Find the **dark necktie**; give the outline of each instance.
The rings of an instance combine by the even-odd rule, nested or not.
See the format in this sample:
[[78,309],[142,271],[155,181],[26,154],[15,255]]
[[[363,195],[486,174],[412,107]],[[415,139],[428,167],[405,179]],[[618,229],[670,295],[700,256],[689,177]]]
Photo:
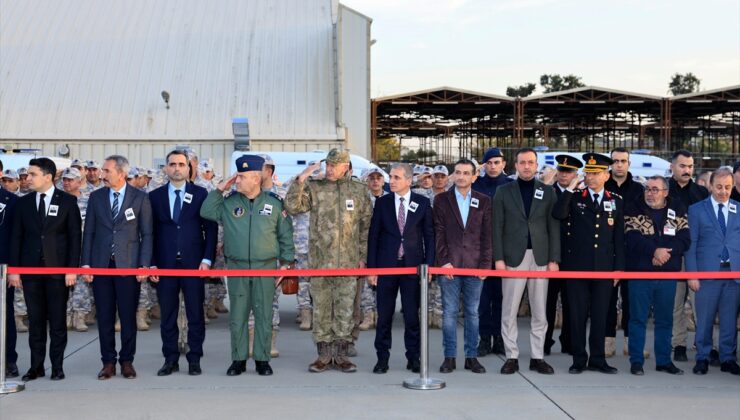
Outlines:
[[45,197],[47,196],[43,193],[41,193],[38,208],[38,215],[42,222],[45,220],[46,214]]
[[174,202],[173,211],[173,221],[177,224],[179,221],[179,219],[181,211],[182,204],[180,196],[180,190],[175,190],[176,197]]
[[[725,218],[723,212],[724,204],[720,203],[718,205],[718,212],[717,216],[719,225],[724,237],[726,235],[726,225]],[[727,247],[723,246],[722,252],[720,256],[720,261],[724,262],[729,260],[729,252]]]
[[[406,215],[405,214],[404,197],[399,197],[400,202],[398,210],[397,222],[400,233],[403,235],[405,224],[405,219]],[[399,260],[404,257],[403,241],[399,247],[398,256]]]
[[113,193],[114,197],[113,203],[111,209],[112,219],[113,217],[114,221],[119,213],[119,198],[120,192],[115,192]]
[[593,205],[595,210],[598,211],[599,209],[599,194],[593,194]]

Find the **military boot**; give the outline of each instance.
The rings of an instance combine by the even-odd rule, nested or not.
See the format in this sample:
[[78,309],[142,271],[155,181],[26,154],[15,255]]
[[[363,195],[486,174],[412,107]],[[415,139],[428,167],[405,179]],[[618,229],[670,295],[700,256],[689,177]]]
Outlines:
[[332,362],[332,344],[325,342],[319,342],[315,345],[317,346],[318,357],[309,367],[309,372],[323,372],[327,370],[331,366]]
[[151,318],[156,319],[161,319],[161,309],[159,304],[157,304],[153,306],[150,311]]
[[375,316],[373,311],[366,311],[364,314],[362,322],[358,325],[359,330],[364,331],[366,331],[374,327],[375,323]]
[[218,318],[218,314],[213,305],[207,305],[206,308],[205,315],[207,318],[214,319]]
[[224,304],[222,299],[216,299],[215,302],[215,309],[217,313],[228,313],[229,311]]
[[69,311],[66,315],[66,324],[67,330],[72,330],[74,323],[73,325],[74,320],[73,317],[73,313],[69,313]]
[[616,352],[616,342],[615,337],[606,337],[605,340],[605,356],[606,358],[610,358],[614,356]]
[[348,350],[350,342],[342,340],[336,340],[334,344],[336,351],[335,364],[342,372],[349,373],[356,372],[357,368],[355,364],[351,362],[348,356]]
[[139,309],[141,310],[138,310],[136,316],[136,320],[137,330],[140,331],[148,331],[150,327],[150,325],[146,322],[147,310],[143,309]]
[[300,317],[301,319],[299,329],[303,331],[308,331],[312,329],[312,309],[300,309]]
[[273,359],[279,357],[279,352],[276,346],[276,342],[278,331],[274,329],[272,331],[272,335],[271,346],[270,355]]
[[73,327],[75,331],[80,332],[84,332],[88,331],[88,327],[85,321],[85,318],[86,314],[78,311],[73,313]]
[[91,311],[85,315],[85,323],[88,325],[92,325],[95,323],[96,313],[96,309],[94,305],[93,305]]

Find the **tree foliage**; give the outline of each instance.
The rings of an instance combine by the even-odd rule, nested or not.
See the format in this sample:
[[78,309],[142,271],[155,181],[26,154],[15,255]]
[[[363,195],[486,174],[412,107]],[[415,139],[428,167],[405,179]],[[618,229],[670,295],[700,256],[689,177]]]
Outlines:
[[549,75],[545,74],[540,77],[540,84],[544,90],[544,93],[556,92],[576,88],[583,87],[586,85],[582,82],[582,78],[571,74],[563,76],[556,74]]
[[668,86],[670,91],[674,96],[684,94],[691,93],[699,91],[701,80],[691,72],[684,74],[676,73],[672,76]]
[[400,147],[398,142],[393,138],[379,138],[376,142],[376,159],[380,161],[398,161],[400,158]]
[[526,97],[532,94],[536,88],[536,83],[527,83],[519,86],[509,86],[506,91],[506,95],[510,97],[522,97],[520,98]]

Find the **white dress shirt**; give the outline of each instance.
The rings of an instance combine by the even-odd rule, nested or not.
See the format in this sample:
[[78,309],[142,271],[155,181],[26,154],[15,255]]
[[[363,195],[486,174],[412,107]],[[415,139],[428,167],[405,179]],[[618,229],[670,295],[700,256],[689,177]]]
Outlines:
[[396,193],[394,193],[395,210],[396,218],[397,220],[398,218],[398,214],[400,203],[400,198],[403,197],[404,199],[404,220],[408,219],[407,218],[410,201],[411,192],[409,189],[405,195],[401,196],[400,196]]
[[38,212],[40,197],[41,193],[45,194],[44,201],[46,215],[48,215],[51,199],[55,189],[55,186],[54,188],[53,184],[51,188],[44,192],[37,192],[36,195],[36,208]]

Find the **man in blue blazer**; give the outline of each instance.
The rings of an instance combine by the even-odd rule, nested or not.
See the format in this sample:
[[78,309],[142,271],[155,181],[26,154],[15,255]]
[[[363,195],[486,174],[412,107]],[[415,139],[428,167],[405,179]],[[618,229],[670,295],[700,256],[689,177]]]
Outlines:
[[[208,270],[214,261],[217,236],[217,224],[200,216],[200,209],[208,194],[206,189],[187,182],[188,172],[188,157],[186,151],[174,150],[167,155],[165,169],[169,182],[149,193],[154,223],[154,236],[153,265],[159,268],[170,269],[193,269]],[[205,336],[204,306],[205,292],[205,279],[198,277],[163,277],[161,280],[155,276],[149,278],[158,283],[157,292],[161,310],[161,320],[160,329],[162,341],[162,351],[165,358],[164,366],[157,372],[158,376],[166,376],[179,370],[179,359],[177,318],[179,307],[179,294],[183,292],[188,328],[188,374],[193,375],[201,374],[200,360],[203,354],[203,344]]]
[[[740,271],[740,203],[730,198],[733,187],[733,174],[731,168],[723,167],[712,173],[710,180],[712,193],[710,197],[694,204],[689,209],[689,225],[691,237],[691,245],[685,256],[686,271]],[[736,318],[740,307],[740,279],[729,280],[693,279],[688,281],[689,287],[696,292],[696,364],[692,372],[703,375],[707,373],[712,342],[713,321],[718,312],[720,323],[719,350],[721,371],[740,376],[740,367],[737,363],[735,351],[737,347]]]
[[[107,268],[147,268],[151,266],[153,240],[152,212],[148,195],[144,192],[126,185],[126,178],[129,168],[129,161],[121,155],[113,155],[106,158],[102,170],[105,187],[94,191],[89,198],[84,230],[81,263],[82,267]],[[84,280],[92,283],[97,312],[101,358],[104,365],[97,378],[103,380],[111,378],[116,372],[116,361],[120,362],[122,375],[128,379],[137,377],[133,362],[136,346],[136,314],[140,292],[140,282],[146,281],[147,276],[97,276],[85,275]],[[115,348],[115,333],[114,328],[116,307],[121,324],[121,348],[118,354]]]
[[[393,164],[390,174],[390,186],[392,193],[381,197],[376,200],[368,237],[368,268],[416,267],[420,264],[434,264],[434,230],[431,203],[427,198],[410,191],[413,173],[411,166],[405,163]],[[377,286],[377,302],[378,318],[376,324],[375,346],[378,360],[372,372],[379,374],[387,373],[392,338],[391,329],[397,296],[400,290],[405,328],[404,339],[406,349],[407,369],[418,374],[420,367],[420,325],[419,321],[420,287],[418,276],[406,276],[368,276],[368,284]]]

